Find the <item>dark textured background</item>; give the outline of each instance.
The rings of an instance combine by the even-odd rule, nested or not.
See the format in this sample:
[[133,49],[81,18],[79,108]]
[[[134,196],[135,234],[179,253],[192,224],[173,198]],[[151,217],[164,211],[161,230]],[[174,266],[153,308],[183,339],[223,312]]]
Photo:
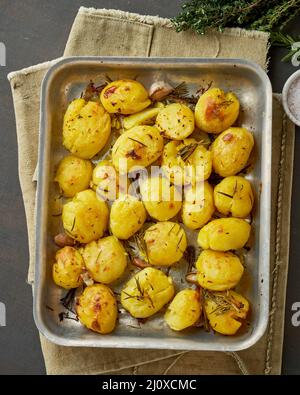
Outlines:
[[[0,265],[0,301],[6,303],[7,313],[7,327],[0,327],[0,374],[44,374],[45,370],[39,343],[38,333],[33,321],[31,289],[25,282],[27,269],[28,255],[26,224],[17,170],[17,146],[13,106],[9,84],[6,78],[8,72],[61,56],[73,21],[78,9],[81,5],[99,8],[114,8],[144,14],[159,15],[163,17],[176,16],[182,1],[172,0],[105,0],[91,1],[69,0],[0,0],[0,41],[5,43],[7,50],[7,67],[0,67],[0,142],[1,146],[0,165]],[[300,151],[299,129],[296,137],[291,236],[290,265],[286,311],[286,318],[283,363],[283,374],[300,374],[300,344],[299,339],[300,327],[296,328],[291,326],[291,306],[293,302],[300,301],[299,289],[300,273],[300,243],[296,241],[300,222],[300,208],[297,203],[300,199],[300,163],[296,154]],[[275,49],[270,51],[270,76],[275,92],[280,92],[285,81],[296,69],[289,63],[279,62],[285,50]],[[289,29],[293,34],[300,34],[300,16]]]

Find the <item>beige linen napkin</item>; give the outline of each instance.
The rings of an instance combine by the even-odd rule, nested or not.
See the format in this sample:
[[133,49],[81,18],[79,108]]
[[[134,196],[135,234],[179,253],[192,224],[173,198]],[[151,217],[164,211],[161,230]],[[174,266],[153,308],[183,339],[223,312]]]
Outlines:
[[[281,370],[281,362],[286,284],[288,260],[290,203],[294,137],[294,127],[286,120],[279,97],[274,97],[273,137],[272,218],[272,282],[271,286],[272,300],[269,328],[264,337],[253,348],[237,353],[198,352],[188,352],[160,350],[125,350],[61,347],[51,343],[41,335],[41,343],[48,374],[99,374],[107,372],[119,372],[123,374],[233,374],[248,373],[259,374],[268,373],[279,374]],[[227,29],[222,33],[199,36],[192,32],[176,33],[171,27],[169,20],[156,17],[144,16],[113,10],[100,10],[80,8],[72,27],[65,51],[64,56],[87,55],[102,55],[207,57],[225,57],[250,59],[265,68],[268,45],[268,35],[260,32],[249,32],[239,29]],[[9,74],[15,108],[19,154],[19,174],[26,214],[29,239],[30,261],[28,281],[33,283],[34,263],[34,225],[35,185],[33,178],[37,160],[37,150],[39,134],[39,119],[40,87],[44,74],[55,60]],[[284,202],[282,198],[283,189],[285,194]]]

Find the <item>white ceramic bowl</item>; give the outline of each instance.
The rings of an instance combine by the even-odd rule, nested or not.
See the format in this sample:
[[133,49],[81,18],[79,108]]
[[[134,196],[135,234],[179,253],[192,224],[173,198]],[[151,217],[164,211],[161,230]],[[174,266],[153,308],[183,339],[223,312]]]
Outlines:
[[[300,113],[299,115],[299,119],[295,117],[295,116],[290,110],[288,103],[288,98],[291,86],[295,80],[296,81],[299,77],[300,80],[300,70],[298,70],[290,76],[286,82],[283,88],[282,95],[282,100],[284,109],[286,113],[292,122],[298,126],[300,126]],[[300,91],[299,94],[300,96]]]

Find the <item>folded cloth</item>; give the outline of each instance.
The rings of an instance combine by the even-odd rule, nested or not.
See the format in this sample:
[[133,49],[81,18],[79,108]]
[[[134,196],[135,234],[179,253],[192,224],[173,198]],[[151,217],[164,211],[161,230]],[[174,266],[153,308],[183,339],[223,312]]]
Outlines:
[[[162,350],[125,350],[63,347],[54,344],[41,336],[42,349],[48,374],[98,374],[118,371],[122,374],[193,374],[279,374],[281,370],[285,296],[288,262],[290,205],[294,139],[294,128],[284,115],[279,96],[273,98],[274,109],[273,122],[272,203],[272,254],[271,259],[272,271],[270,323],[266,334],[256,345],[245,351],[234,353],[172,351]],[[177,34],[172,28],[169,20],[157,17],[145,16],[114,10],[96,10],[81,7],[75,19],[63,56],[96,55],[101,56],[133,56],[210,57],[244,58],[253,61],[266,68],[267,64],[268,34],[260,32],[251,32],[240,29],[227,29],[222,33],[212,33],[201,37],[190,31]],[[55,60],[9,74],[14,103],[17,128],[19,167],[19,175],[26,213],[29,243],[30,259],[28,282],[32,284],[34,276],[34,215],[36,186],[33,181],[37,158],[37,151],[39,135],[39,119],[40,87],[42,79],[49,67],[58,60]]]

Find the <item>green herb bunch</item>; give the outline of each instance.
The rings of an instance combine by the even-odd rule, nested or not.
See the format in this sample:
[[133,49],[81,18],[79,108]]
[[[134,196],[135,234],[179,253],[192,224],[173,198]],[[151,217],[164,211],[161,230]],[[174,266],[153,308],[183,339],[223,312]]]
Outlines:
[[298,40],[281,32],[287,25],[300,11],[300,0],[192,0],[182,5],[182,12],[176,17],[171,20],[177,32],[183,31],[189,29],[193,30],[199,34],[205,34],[207,31],[214,30],[222,31],[225,27],[238,27],[253,30],[265,31],[270,33],[270,40],[272,45],[285,47],[289,49],[289,53],[282,60],[287,60],[291,58],[295,51],[292,50],[292,44]]

